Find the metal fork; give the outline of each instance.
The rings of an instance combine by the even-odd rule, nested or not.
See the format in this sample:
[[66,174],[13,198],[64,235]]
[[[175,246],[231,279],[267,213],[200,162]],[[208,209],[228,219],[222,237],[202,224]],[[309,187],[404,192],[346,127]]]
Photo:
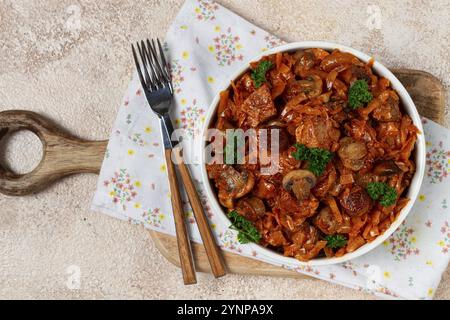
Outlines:
[[159,118],[164,146],[171,192],[171,198],[173,209],[181,267],[185,284],[196,284],[196,278],[191,249],[182,207],[181,199],[174,164],[171,157],[172,152],[176,161],[197,223],[213,274],[216,278],[225,275],[226,271],[220,251],[216,243],[193,182],[187,167],[181,159],[180,148],[176,147],[177,142],[173,144],[171,138],[174,129],[169,116],[169,112],[173,94],[169,68],[159,39],[148,40],[135,43],[139,53],[140,60],[133,44],[132,50],[140,81],[147,100],[151,108]]

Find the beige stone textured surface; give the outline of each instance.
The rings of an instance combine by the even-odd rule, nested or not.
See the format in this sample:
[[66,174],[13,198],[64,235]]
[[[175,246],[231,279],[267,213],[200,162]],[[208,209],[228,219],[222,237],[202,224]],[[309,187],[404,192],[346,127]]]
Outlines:
[[[89,207],[96,183],[96,175],[80,175],[63,180],[44,192],[31,196],[16,198],[0,195],[0,298],[168,298],[327,299],[373,299],[373,296],[321,281],[284,279],[230,275],[217,281],[205,273],[198,276],[199,285],[183,287],[179,270],[163,259],[144,229],[90,211]],[[163,36],[181,5],[183,0],[130,0],[126,1],[66,0],[0,0],[0,109],[26,109],[43,113],[78,136],[89,139],[104,139],[108,137],[118,106],[133,70],[129,42],[146,37]],[[421,69],[432,73],[443,81],[448,95],[450,88],[450,51],[450,1],[372,1],[220,0],[222,4],[263,28],[289,41],[304,40],[332,40],[369,53],[389,66]],[[20,172],[30,170],[39,158],[40,146],[31,133],[19,133],[1,145],[2,161]],[[366,24],[369,16],[368,5],[378,3],[381,15],[380,29],[370,30]],[[72,291],[66,286],[73,264],[81,269],[81,288]],[[448,269],[436,294],[437,299],[450,299],[450,272]]]

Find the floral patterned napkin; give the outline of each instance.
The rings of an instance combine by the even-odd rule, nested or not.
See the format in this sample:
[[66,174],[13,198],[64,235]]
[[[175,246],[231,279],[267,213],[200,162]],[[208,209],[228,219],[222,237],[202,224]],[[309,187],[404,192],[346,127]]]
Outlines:
[[[416,204],[404,223],[387,241],[366,255],[340,265],[316,267],[305,267],[294,263],[282,267],[388,298],[431,299],[448,264],[450,256],[450,209],[447,197],[450,186],[450,131],[429,120],[423,119],[427,143],[427,166],[426,177]],[[184,148],[191,148],[194,141],[188,141],[201,131],[206,111],[219,87],[241,65],[259,53],[283,43],[280,39],[264,31],[217,4],[203,0],[187,0],[167,33],[165,45],[166,53],[170,60],[175,96],[172,118],[177,128],[184,128],[188,136]],[[126,93],[113,128],[92,206],[93,209],[164,233],[175,235],[166,168],[157,117],[150,111],[135,74]],[[204,193],[198,165],[191,165],[191,171],[196,181],[201,198],[220,245],[223,249],[252,258],[278,265],[275,261],[254,250],[252,245],[241,245],[237,241],[235,232],[227,228],[210,208]],[[202,242],[188,201],[184,201],[186,217],[189,224],[192,241]]]

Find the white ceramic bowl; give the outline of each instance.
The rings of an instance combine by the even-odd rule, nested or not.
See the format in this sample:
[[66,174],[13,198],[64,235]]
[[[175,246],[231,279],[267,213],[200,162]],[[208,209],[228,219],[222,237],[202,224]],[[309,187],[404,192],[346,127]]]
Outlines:
[[[395,222],[381,235],[371,242],[364,245],[353,252],[344,255],[340,257],[328,258],[321,258],[313,259],[307,262],[303,262],[291,257],[286,257],[281,254],[257,244],[249,244],[256,252],[261,254],[280,264],[287,265],[307,265],[312,266],[336,264],[358,257],[372,250],[388,238],[400,225],[404,220],[410,211],[416,199],[423,179],[425,167],[425,142],[421,120],[413,101],[404,87],[400,82],[387,68],[377,61],[374,62],[373,66],[374,74],[387,78],[390,82],[393,89],[398,93],[404,111],[409,115],[420,132],[417,138],[413,155],[416,163],[416,171],[409,187],[406,195],[410,200],[402,210]],[[310,48],[321,48],[328,51],[338,49],[344,52],[348,52],[354,55],[364,62],[368,62],[371,57],[361,52],[346,46],[324,41],[306,41],[287,44],[274,48],[263,53],[244,63],[229,79],[219,90],[210,107],[206,118],[204,130],[211,127],[211,122],[214,118],[216,113],[216,109],[220,99],[220,91],[226,90],[229,86],[231,81],[236,79],[249,69],[249,62],[259,60],[264,56],[280,52],[286,52]],[[214,212],[219,214],[222,223],[227,227],[231,224],[217,199],[212,185],[208,178],[204,161],[205,157],[204,150],[206,142],[201,143],[202,150],[200,151],[203,159],[201,166],[202,176],[208,198],[212,205]]]

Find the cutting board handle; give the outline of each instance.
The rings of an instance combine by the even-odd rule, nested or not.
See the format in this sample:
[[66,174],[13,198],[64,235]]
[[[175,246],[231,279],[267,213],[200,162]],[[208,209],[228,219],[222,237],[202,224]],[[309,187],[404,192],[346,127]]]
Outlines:
[[[29,130],[36,134],[39,138],[43,146],[43,156],[37,167],[31,172],[24,174],[16,174],[11,171],[0,164],[0,193],[15,196],[21,196],[34,193],[42,190],[53,182],[66,176],[78,173],[98,173],[102,163],[106,149],[107,141],[91,141],[80,139],[69,134],[59,128],[51,121],[41,115],[33,112],[21,110],[12,110],[0,112],[0,140],[8,133],[24,130]],[[27,153],[26,149],[23,153]]]

